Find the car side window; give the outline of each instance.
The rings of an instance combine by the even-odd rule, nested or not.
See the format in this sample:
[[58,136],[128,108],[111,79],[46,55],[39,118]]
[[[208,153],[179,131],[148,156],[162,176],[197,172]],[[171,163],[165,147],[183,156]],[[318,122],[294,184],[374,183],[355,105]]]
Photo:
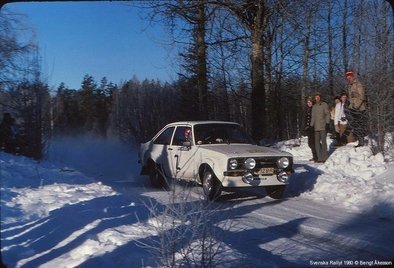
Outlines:
[[183,143],[188,141],[192,142],[192,138],[191,127],[187,126],[178,126],[176,129],[172,145],[181,146],[183,145]]
[[154,140],[154,144],[169,145],[171,142],[171,140],[175,127],[170,127],[165,130]]

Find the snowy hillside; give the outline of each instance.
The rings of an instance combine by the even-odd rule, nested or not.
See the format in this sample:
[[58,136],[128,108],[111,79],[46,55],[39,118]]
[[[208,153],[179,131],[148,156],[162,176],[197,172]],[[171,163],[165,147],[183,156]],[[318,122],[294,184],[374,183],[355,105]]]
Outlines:
[[[157,207],[164,207],[168,193],[150,188],[145,177],[140,177],[136,150],[117,142],[83,138],[83,140],[65,139],[52,142],[48,160],[39,162],[23,157],[0,153],[1,197],[1,250],[4,262],[10,267],[130,267],[156,266],[149,252],[137,245],[149,242],[152,237],[157,237],[157,228],[146,204],[158,203]],[[381,261],[385,265],[391,264],[394,257],[394,239],[392,235],[394,219],[394,162],[385,162],[381,154],[373,155],[368,147],[355,148],[351,145],[338,148],[332,152],[325,164],[309,163],[310,152],[305,139],[284,142],[276,146],[292,153],[295,158],[295,172],[288,187],[285,200],[277,204],[265,196],[255,199],[241,197],[218,202],[229,211],[240,209],[245,221],[235,217],[238,230],[226,229],[232,235],[221,239],[220,245],[225,244],[226,253],[233,252],[222,256],[222,267],[234,267],[248,260],[250,267],[269,266],[313,266],[313,261],[331,261],[328,256],[353,256],[352,261]],[[379,234],[379,238],[372,242],[348,237],[347,245],[355,245],[350,252],[336,252],[337,244],[329,245],[326,238],[328,233],[334,242],[348,232],[334,230],[342,224],[333,218],[348,220],[343,215],[353,216],[366,211],[372,211],[365,220],[378,226],[369,234]],[[265,243],[259,242],[254,249],[249,240],[241,241],[235,233],[251,229],[250,239],[261,236],[260,229],[249,227],[266,222],[265,229],[275,227],[274,221],[286,224],[292,231],[297,230],[294,236],[314,233],[318,237],[325,237],[320,248],[316,245],[296,244],[291,248],[283,246],[296,243],[297,239],[286,239],[281,237]],[[319,223],[323,216],[313,215],[325,211],[331,219],[324,220],[328,227],[324,227]],[[299,211],[278,212],[273,216],[275,206],[280,206],[277,211],[283,211],[287,207],[300,207]],[[353,222],[355,229],[365,228],[366,222]],[[270,205],[264,210],[265,217],[254,212],[264,209],[263,204]],[[283,234],[283,228],[279,228],[270,235]],[[308,214],[308,220],[304,217],[295,220],[290,218]],[[250,257],[248,250],[261,254]],[[215,225],[223,229],[223,219]],[[191,202],[199,202],[198,196]]]

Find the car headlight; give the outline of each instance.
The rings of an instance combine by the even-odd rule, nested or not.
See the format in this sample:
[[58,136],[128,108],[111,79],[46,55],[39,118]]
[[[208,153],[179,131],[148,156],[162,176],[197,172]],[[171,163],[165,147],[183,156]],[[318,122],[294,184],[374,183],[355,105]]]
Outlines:
[[251,169],[255,168],[256,164],[256,163],[255,159],[251,158],[247,158],[244,163],[245,168],[247,169]]
[[290,164],[290,160],[288,159],[289,158],[283,157],[278,160],[278,164],[279,168],[283,168],[281,169],[287,168]]
[[235,159],[229,159],[229,168],[232,169],[236,169],[238,166],[238,161]]

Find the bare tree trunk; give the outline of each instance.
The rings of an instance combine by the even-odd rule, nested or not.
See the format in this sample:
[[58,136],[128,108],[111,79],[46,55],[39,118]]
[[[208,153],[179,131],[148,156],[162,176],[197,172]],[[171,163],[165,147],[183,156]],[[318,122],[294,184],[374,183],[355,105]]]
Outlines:
[[348,7],[348,0],[344,0],[343,15],[342,19],[343,23],[342,28],[342,57],[344,72],[345,72],[349,69],[348,64],[348,57],[347,38],[347,27]]
[[223,84],[223,101],[222,99],[223,105],[223,111],[220,111],[224,113],[224,119],[226,120],[230,120],[230,114],[228,98],[227,78],[225,64],[225,57],[224,53],[223,48],[224,47],[220,46],[221,64],[221,68]]
[[359,0],[359,2],[357,6],[356,7],[356,14],[355,21],[354,25],[356,30],[354,34],[354,41],[355,39],[354,48],[354,54],[353,64],[352,68],[354,68],[358,71],[360,70],[361,66],[361,60],[362,52],[361,54],[362,40],[362,35],[363,27],[362,25],[364,13],[364,8],[365,4],[364,0]]
[[[302,113],[303,115],[305,112],[306,94],[306,90],[309,86],[309,76],[308,78],[309,70],[309,61],[311,52],[310,45],[310,39],[312,32],[311,30],[312,26],[312,10],[308,10],[310,11],[307,13],[306,22],[306,29],[304,46],[303,65],[303,79],[302,77],[303,82],[300,91],[301,98],[300,101],[300,105]],[[304,117],[300,117],[302,118],[301,122],[301,126],[305,126]],[[298,133],[298,136],[300,136],[300,133]]]
[[332,12],[333,6],[332,1],[329,1],[329,5],[327,17],[327,24],[328,44],[328,83],[329,93],[331,97],[335,96],[334,87],[334,65],[333,56],[334,52],[333,41],[333,35],[332,31],[333,31],[331,23],[332,23]]
[[265,91],[264,70],[263,35],[266,24],[264,17],[264,12],[265,4],[263,0],[259,0],[255,8],[255,15],[253,20],[251,40],[252,44],[251,53],[251,74],[252,90],[251,94],[252,112],[252,135],[257,140],[261,139],[265,135],[266,109]]
[[264,137],[265,133],[266,115],[266,101],[264,73],[264,34],[267,27],[267,20],[265,12],[265,0],[248,0],[241,4],[235,1],[233,3],[229,3],[229,1],[221,1],[220,4],[233,12],[241,21],[251,33],[250,39],[251,43],[250,59],[251,63],[251,71],[250,75],[251,79],[251,108],[252,112],[250,120],[251,120],[252,134],[253,138],[257,141]]
[[[276,61],[278,61],[278,65],[276,77],[276,102],[279,106],[280,105],[282,98],[282,87],[284,72],[284,56],[285,52],[284,43],[284,29],[282,26],[279,30],[279,36],[278,34],[279,43],[279,47],[280,55],[276,54],[277,58],[279,56],[281,57]],[[284,118],[285,114],[282,108],[277,110],[278,122],[279,122],[278,127],[278,133],[280,137],[284,137],[284,131],[286,128],[282,119],[280,118]],[[282,24],[283,22],[283,16],[281,20]]]
[[271,33],[267,35],[264,41],[264,64],[265,68],[264,69],[265,93],[266,98],[265,107],[265,113],[264,130],[266,130],[267,126],[271,126],[271,130],[263,132],[264,137],[276,138],[277,134],[277,123],[280,119],[276,117],[277,113],[274,112],[276,107],[275,102],[276,101],[274,93],[272,71],[272,56],[271,43],[272,45]]
[[198,13],[196,29],[196,34],[197,56],[197,83],[199,103],[199,110],[201,119],[208,119],[208,103],[207,101],[208,93],[207,64],[207,57],[205,36],[206,32],[205,26],[207,20],[205,11],[206,5],[206,0],[200,0],[198,6]]
[[[149,18],[153,21],[155,17],[161,17],[164,22],[170,29],[172,34],[178,31],[184,34],[190,35],[190,40],[186,40],[189,44],[187,53],[180,53],[184,61],[184,68],[186,75],[183,77],[192,83],[191,94],[187,94],[188,99],[193,102],[193,107],[189,106],[185,108],[192,109],[190,118],[197,119],[208,119],[209,110],[208,107],[208,79],[206,29],[206,24],[209,19],[207,0],[186,1],[182,0],[176,0],[172,1],[146,1],[147,5],[153,9]],[[183,25],[176,20],[181,19],[187,25],[183,27]],[[184,39],[181,43],[185,43]]]

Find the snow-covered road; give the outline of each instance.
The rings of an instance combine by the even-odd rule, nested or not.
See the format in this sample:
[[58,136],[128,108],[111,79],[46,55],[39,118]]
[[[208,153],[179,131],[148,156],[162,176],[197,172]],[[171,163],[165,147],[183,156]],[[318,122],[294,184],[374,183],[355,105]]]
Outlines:
[[388,234],[394,233],[394,227],[392,223],[379,220],[368,211],[361,213],[352,213],[347,210],[300,197],[294,197],[281,201],[274,201],[266,198],[242,201],[231,210],[241,211],[242,219],[239,221],[239,215],[234,215],[243,230],[237,234],[240,238],[240,243],[235,247],[251,257],[256,256],[254,264],[261,265],[265,264],[267,260],[274,260],[273,264],[281,266],[296,265],[302,266],[309,265],[314,261],[358,261],[387,260],[387,256],[393,256],[393,239],[388,238]]

